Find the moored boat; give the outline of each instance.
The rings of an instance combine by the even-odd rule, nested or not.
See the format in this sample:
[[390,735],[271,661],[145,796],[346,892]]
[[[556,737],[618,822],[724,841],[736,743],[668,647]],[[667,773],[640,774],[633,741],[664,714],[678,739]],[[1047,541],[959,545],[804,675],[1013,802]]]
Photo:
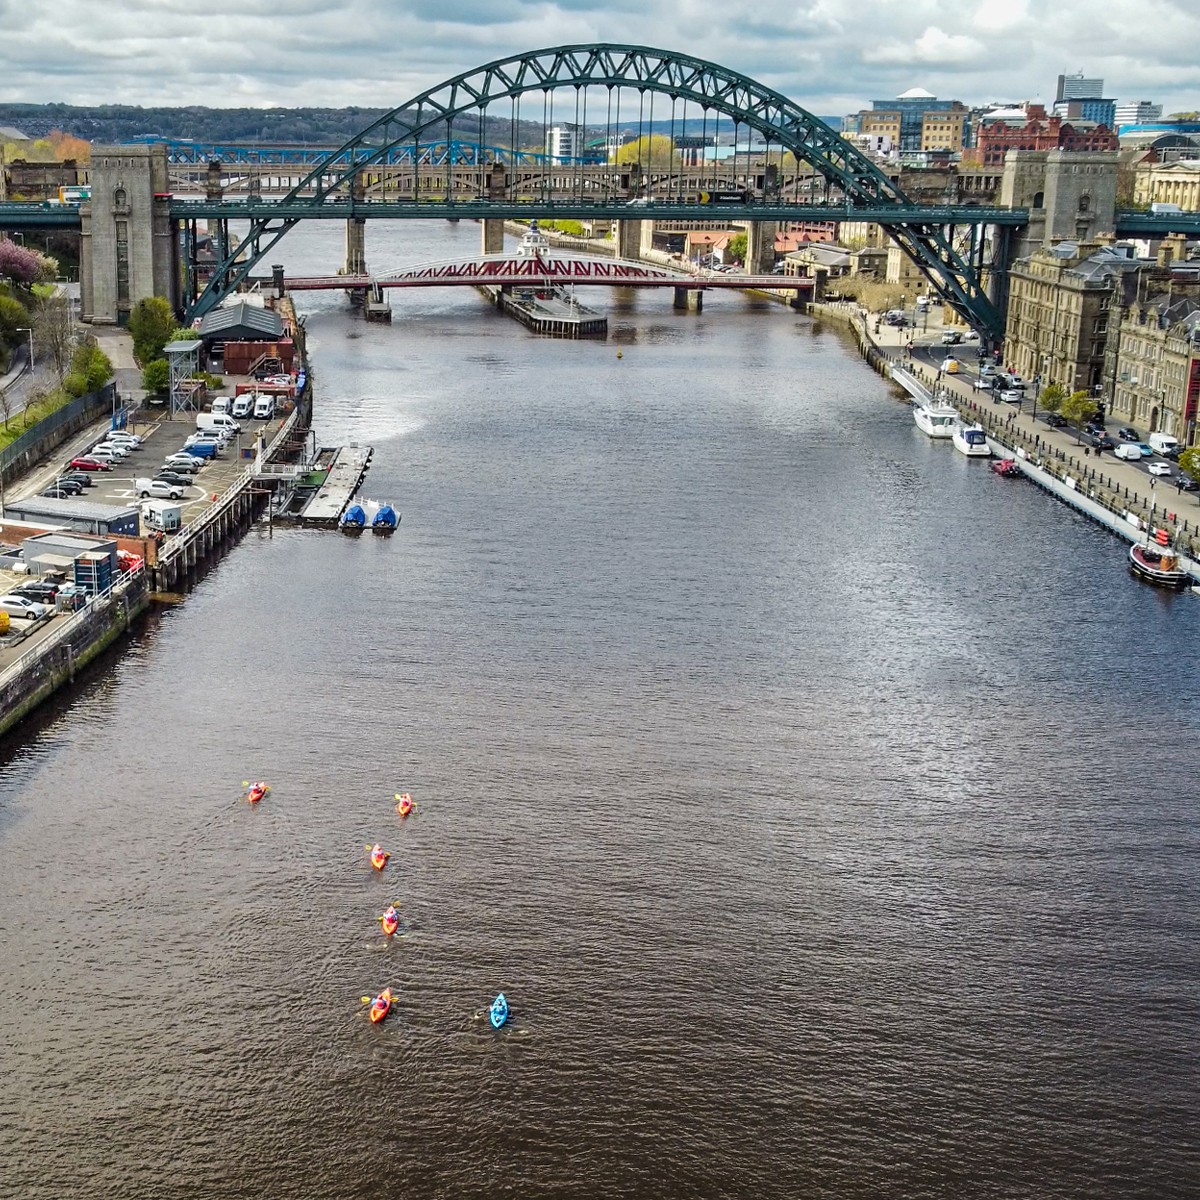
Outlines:
[[1179,555],[1172,549],[1153,547],[1148,542],[1133,544],[1129,549],[1130,570],[1135,577],[1154,586],[1173,589],[1180,589],[1188,586],[1191,580],[1188,572],[1181,567]]
[[950,404],[941,400],[931,399],[924,402],[914,402],[913,413],[915,423],[929,437],[938,439],[951,438],[960,419],[958,411]]
[[351,534],[361,533],[366,523],[366,515],[362,505],[355,504],[346,510],[339,523],[339,527],[343,532]]
[[999,475],[1008,478],[1017,477],[1023,474],[1015,459],[1009,458],[993,460],[990,465],[992,471]]
[[377,534],[389,534],[395,531],[400,519],[392,505],[384,504],[378,510],[372,519],[371,524],[372,531]]
[[952,440],[955,447],[965,455],[975,457],[991,457],[991,451],[983,428],[977,424],[966,425],[960,421],[955,426],[952,432]]

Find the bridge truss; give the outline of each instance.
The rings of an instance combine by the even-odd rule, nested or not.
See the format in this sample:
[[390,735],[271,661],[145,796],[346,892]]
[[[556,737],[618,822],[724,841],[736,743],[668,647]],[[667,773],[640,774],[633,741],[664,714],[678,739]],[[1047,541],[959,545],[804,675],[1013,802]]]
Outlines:
[[[682,194],[696,177],[680,168],[689,144],[693,161],[706,163],[711,145],[715,186],[727,185],[755,202],[741,219],[776,220],[797,207],[802,179],[811,203],[843,205],[848,215],[869,209],[937,290],[989,340],[1003,337],[1002,314],[983,289],[986,257],[1006,252],[1004,229],[989,241],[983,212],[973,220],[967,253],[957,250],[954,231],[915,204],[874,163],[817,118],[776,91],[727,68],[691,56],[637,46],[581,45],[539,50],[490,63],[439,84],[383,116],[309,170],[270,210],[264,200],[240,246],[220,259],[188,315],[202,315],[228,294],[298,221],[362,193],[364,177],[403,147],[452,140],[474,121],[480,136],[507,110],[514,152],[531,108],[549,138],[553,130],[596,131],[613,150],[612,179],[599,186],[570,161],[530,179],[497,163],[483,200],[524,207],[526,217],[553,215],[549,185],[558,199],[611,203],[613,188],[645,205],[625,217],[648,220],[672,204],[671,216],[689,215],[673,206],[695,204],[698,197]],[[440,217],[458,189],[452,176],[442,180],[441,205],[423,204],[421,173],[413,170],[411,204],[386,215]],[[733,154],[717,161],[717,146],[732,125]],[[617,148],[624,136],[636,134],[633,154]]]

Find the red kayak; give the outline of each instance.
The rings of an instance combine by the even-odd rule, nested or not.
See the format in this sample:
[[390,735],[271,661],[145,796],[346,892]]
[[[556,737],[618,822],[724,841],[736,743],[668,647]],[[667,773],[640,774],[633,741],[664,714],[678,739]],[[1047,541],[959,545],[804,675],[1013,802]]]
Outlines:
[[251,803],[257,803],[268,793],[270,789],[268,784],[259,782],[251,785],[247,793],[247,800]]
[[380,918],[384,934],[390,936],[395,933],[398,927],[399,919],[398,914],[394,907],[389,907]]
[[385,988],[383,992],[372,1001],[369,1011],[370,1023],[377,1023],[383,1020],[388,1014],[392,1005],[393,997],[389,988]]
[[382,849],[381,845],[377,844],[370,849],[370,861],[372,866],[378,871],[382,871],[387,863],[390,854]]
[[397,796],[399,802],[396,807],[396,811],[403,817],[407,816],[412,812],[414,805],[410,794],[405,793]]

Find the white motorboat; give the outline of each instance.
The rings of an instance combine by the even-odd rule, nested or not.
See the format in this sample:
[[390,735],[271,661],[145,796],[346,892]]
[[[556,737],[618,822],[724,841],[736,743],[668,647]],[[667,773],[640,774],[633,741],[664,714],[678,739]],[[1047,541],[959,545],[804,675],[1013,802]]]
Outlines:
[[966,425],[959,421],[952,431],[952,438],[954,446],[967,456],[991,457],[991,451],[983,428],[977,424]]
[[953,406],[944,401],[934,399],[924,402],[915,402],[913,406],[914,421],[920,429],[931,438],[951,438],[960,420],[958,412]]

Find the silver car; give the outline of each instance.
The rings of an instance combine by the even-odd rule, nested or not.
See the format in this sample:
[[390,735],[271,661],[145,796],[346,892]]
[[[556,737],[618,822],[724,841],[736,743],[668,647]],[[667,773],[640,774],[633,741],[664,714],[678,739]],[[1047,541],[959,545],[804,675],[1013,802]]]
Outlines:
[[10,617],[15,616],[25,617],[30,620],[36,620],[48,614],[51,610],[49,606],[22,596],[7,594],[0,597],[0,612],[6,612]]

